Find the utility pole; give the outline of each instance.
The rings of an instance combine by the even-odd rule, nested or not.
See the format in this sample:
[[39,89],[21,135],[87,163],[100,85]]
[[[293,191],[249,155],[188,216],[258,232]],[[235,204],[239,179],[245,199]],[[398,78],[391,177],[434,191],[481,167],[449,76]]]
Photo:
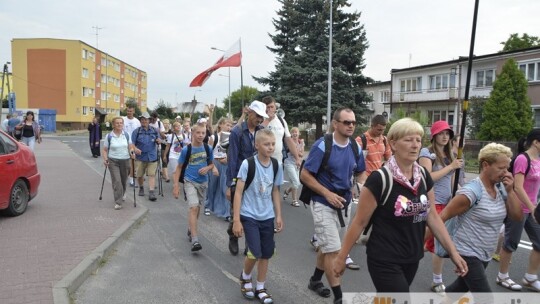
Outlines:
[[10,92],[10,87],[8,69],[8,64],[11,64],[11,62],[6,62],[4,65],[3,70],[2,81],[2,85],[0,89],[0,122],[2,122],[3,107],[4,93],[4,89],[5,79],[7,76],[7,80],[8,96]]

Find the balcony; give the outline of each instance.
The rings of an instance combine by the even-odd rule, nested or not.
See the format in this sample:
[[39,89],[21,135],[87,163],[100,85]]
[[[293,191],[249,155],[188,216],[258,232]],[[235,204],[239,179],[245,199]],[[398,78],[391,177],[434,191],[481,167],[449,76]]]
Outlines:
[[450,89],[434,90],[426,90],[406,92],[394,92],[392,95],[392,103],[407,102],[427,102],[445,100],[457,100],[458,96],[458,88],[448,88]]

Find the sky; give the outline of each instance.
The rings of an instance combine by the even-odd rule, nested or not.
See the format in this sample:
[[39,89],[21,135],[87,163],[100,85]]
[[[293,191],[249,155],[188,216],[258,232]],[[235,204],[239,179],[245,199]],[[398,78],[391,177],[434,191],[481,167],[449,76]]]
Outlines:
[[[189,88],[190,81],[198,74],[211,66],[221,57],[222,53],[211,48],[227,49],[240,38],[242,50],[243,84],[261,89],[266,89],[253,80],[252,76],[267,76],[274,68],[275,56],[266,48],[273,45],[269,35],[276,32],[272,22],[281,6],[277,0],[98,0],[89,1],[68,0],[0,0],[0,63],[11,61],[11,39],[16,38],[54,38],[80,40],[146,72],[148,76],[148,107],[153,108],[160,99],[171,106],[196,99],[201,102],[220,105],[222,100],[227,97],[229,80],[232,92],[240,88],[240,68],[232,67],[228,78],[228,68],[218,69],[202,87]],[[350,10],[361,12],[360,22],[364,25],[369,46],[365,54],[364,75],[380,81],[390,80],[390,70],[450,60],[469,54],[474,4],[473,0],[441,1],[411,0],[405,1],[389,0],[351,1]],[[501,42],[506,40],[512,32],[540,36],[540,0],[485,0],[480,1],[474,54],[479,55],[494,53],[502,48]]]

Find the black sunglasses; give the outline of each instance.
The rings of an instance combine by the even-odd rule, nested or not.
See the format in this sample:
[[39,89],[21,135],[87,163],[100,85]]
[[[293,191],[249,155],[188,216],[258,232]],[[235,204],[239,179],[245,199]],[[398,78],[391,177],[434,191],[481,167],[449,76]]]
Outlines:
[[354,126],[356,125],[356,121],[345,120],[341,121],[337,120],[337,122],[339,122],[347,126],[351,126],[350,125]]

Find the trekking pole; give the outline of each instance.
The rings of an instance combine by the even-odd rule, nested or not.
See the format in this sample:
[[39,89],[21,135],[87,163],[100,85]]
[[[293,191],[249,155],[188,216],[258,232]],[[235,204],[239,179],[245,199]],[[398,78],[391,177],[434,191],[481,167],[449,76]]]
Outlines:
[[158,159],[157,162],[158,162],[156,170],[157,171],[156,174],[158,181],[158,195],[162,195],[163,197],[161,185],[161,157],[159,148],[159,144],[157,144],[156,147],[157,155]]
[[134,206],[135,208],[137,207],[136,200],[136,192],[135,185],[136,181],[135,172],[135,163],[134,158],[131,158],[132,172],[132,176],[134,180],[133,195],[134,202]]
[[102,200],[102,194],[104,186],[104,183],[106,175],[107,170],[107,166],[105,164],[105,171],[104,171],[102,183],[101,188],[99,199],[100,200]]

